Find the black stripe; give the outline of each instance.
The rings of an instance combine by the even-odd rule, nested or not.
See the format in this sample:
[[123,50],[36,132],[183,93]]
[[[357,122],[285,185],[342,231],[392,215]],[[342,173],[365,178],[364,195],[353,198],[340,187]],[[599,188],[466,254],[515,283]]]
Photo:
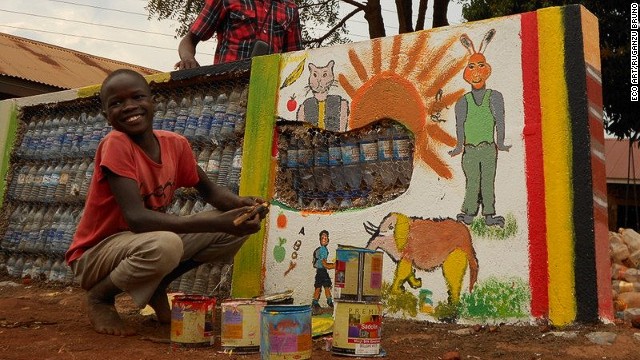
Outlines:
[[597,280],[595,253],[595,222],[593,210],[593,189],[591,153],[588,113],[588,101],[586,89],[586,72],[581,17],[581,7],[577,5],[571,5],[564,8],[563,12],[565,43],[565,76],[567,85],[569,114],[571,123],[572,147],[572,161],[573,180],[572,184],[573,192],[573,222],[575,261],[574,265],[575,277],[575,289],[577,308],[577,322],[589,323],[598,321],[598,303]]

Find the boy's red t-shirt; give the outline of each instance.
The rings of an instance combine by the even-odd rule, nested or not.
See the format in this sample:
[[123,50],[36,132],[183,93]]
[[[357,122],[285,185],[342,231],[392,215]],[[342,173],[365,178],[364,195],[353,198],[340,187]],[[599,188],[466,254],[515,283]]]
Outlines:
[[140,190],[140,196],[146,208],[156,211],[165,212],[172,202],[174,193],[177,188],[195,186],[199,180],[196,161],[186,138],[171,132],[159,130],[153,131],[159,143],[161,155],[161,163],[157,163],[148,157],[145,152],[123,132],[112,130],[101,142],[97,150],[94,162],[95,167],[82,216],[69,249],[65,256],[67,263],[79,258],[85,250],[97,244],[105,238],[116,233],[129,230],[121,210],[110,188],[104,169],[106,168],[117,175],[135,180]]

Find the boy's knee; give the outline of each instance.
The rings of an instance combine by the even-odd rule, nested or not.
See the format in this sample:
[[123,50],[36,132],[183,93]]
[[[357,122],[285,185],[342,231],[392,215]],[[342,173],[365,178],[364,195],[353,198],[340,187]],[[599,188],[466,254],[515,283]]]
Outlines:
[[176,266],[180,261],[183,254],[183,244],[179,235],[175,233],[166,231],[155,232],[151,240],[150,255],[157,260],[167,264],[172,268]]

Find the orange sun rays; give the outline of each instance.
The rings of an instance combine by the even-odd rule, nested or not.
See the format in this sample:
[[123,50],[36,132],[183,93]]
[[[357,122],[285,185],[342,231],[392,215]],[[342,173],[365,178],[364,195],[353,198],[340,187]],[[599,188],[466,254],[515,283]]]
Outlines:
[[[451,60],[445,58],[447,51],[457,40],[458,36],[449,37],[443,44],[429,49],[430,32],[422,32],[417,35],[416,41],[404,49],[401,36],[394,37],[388,54],[384,54],[385,50],[381,39],[376,39],[371,42],[370,62],[354,50],[349,50],[348,56],[358,80],[339,74],[338,80],[342,87],[351,98],[351,112],[349,116],[349,129],[355,129],[385,118],[397,120],[415,134],[415,157],[421,160],[438,175],[449,180],[453,175],[446,162],[440,156],[436,148],[444,146],[453,147],[456,143],[456,139],[440,127],[439,123],[430,120],[430,115],[443,109],[451,107],[464,93],[463,89],[446,89],[450,82],[466,66],[466,58]],[[442,97],[436,100],[436,93],[443,91]],[[382,59],[389,59],[386,69]]]

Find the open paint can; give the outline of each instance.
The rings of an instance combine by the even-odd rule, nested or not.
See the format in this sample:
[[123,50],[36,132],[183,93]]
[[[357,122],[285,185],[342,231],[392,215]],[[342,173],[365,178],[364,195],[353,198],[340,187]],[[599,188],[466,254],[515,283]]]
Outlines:
[[335,274],[334,299],[339,300],[380,302],[382,293],[382,276],[383,252],[357,247],[339,245],[336,251]]
[[266,305],[266,301],[251,299],[229,299],[221,302],[221,347],[224,352],[239,354],[258,353],[260,349],[261,312]]
[[312,350],[312,334],[311,307],[308,305],[267,305],[262,311],[261,324],[262,322],[260,350],[262,360],[273,359],[279,360],[290,359],[310,359]]
[[214,345],[214,333],[213,328],[215,313],[215,299],[204,296],[196,295],[175,295],[172,300],[171,321],[171,331],[170,338],[172,347],[201,347]]
[[333,330],[333,337],[331,350],[333,354],[349,356],[373,357],[384,356],[381,346],[382,314],[382,304],[380,303],[345,301],[336,301]]

